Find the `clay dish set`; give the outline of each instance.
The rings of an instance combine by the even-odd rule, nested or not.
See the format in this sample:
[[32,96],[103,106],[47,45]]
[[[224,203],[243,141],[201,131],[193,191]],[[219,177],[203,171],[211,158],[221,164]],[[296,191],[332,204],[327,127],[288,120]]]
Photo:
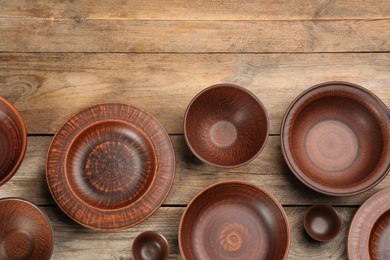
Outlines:
[[[117,231],[138,225],[152,215],[164,202],[171,190],[176,172],[176,157],[169,135],[164,128],[150,113],[129,104],[112,102],[91,105],[71,115],[56,132],[47,151],[46,166],[46,181],[53,199],[62,211],[74,221],[88,228],[100,231]],[[346,82],[326,82],[307,89],[294,100],[286,111],[281,125],[280,136],[282,154],[291,172],[306,186],[317,192],[332,196],[351,196],[371,189],[386,177],[390,168],[390,112],[381,100],[365,88]],[[248,181],[229,180],[215,183],[205,188],[192,198],[182,215],[178,229],[178,243],[182,259],[287,259],[290,246],[290,229],[287,215],[278,200],[267,190]],[[194,157],[207,164],[221,169],[239,167],[249,163],[259,155],[266,145],[270,127],[268,114],[262,102],[249,90],[233,84],[217,84],[200,91],[190,102],[185,112],[183,125],[185,141]],[[0,258],[21,258],[50,259],[53,249],[53,232],[48,217],[33,203],[17,198],[0,199],[0,245]],[[388,240],[390,233],[390,188],[375,193],[363,203],[350,224],[347,247],[350,259],[390,259]],[[14,106],[4,98],[0,98],[0,186],[9,180],[20,166],[26,150],[27,134],[23,120]],[[309,208],[302,220],[309,236],[324,243],[337,237],[342,223],[336,208],[326,204],[318,204]],[[171,250],[167,240],[160,232],[147,231],[138,235],[132,244],[133,259],[167,259]]]

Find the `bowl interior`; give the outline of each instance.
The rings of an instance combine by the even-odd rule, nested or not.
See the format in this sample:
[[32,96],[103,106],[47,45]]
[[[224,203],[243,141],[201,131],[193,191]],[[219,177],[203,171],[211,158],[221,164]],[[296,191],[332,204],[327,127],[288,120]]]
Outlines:
[[16,171],[20,165],[25,153],[27,141],[27,136],[24,123],[21,117],[15,107],[10,103],[4,99],[0,97],[0,167],[0,185],[4,184],[8,180],[9,180]]
[[194,98],[188,107],[185,117],[185,134],[188,145],[194,154],[202,160],[213,165],[225,167],[234,167],[248,162],[257,156],[265,144],[268,133],[268,117],[264,107],[260,101],[252,94],[248,91],[238,86],[224,85],[216,85],[202,91]]
[[169,245],[166,239],[160,234],[156,232],[152,231],[146,231],[137,236],[133,243],[132,248],[132,252],[135,260],[161,260],[168,259],[169,253]]
[[308,92],[295,102],[286,115],[284,124],[282,128],[282,141],[284,145],[284,152],[290,167],[297,176],[306,184],[319,191],[333,195],[342,194],[347,195],[362,191],[366,188],[381,180],[387,172],[390,164],[389,117],[387,109],[379,100],[364,90],[353,86],[334,85],[326,86],[326,85]]
[[390,249],[389,245],[390,229],[390,210],[387,210],[375,223],[372,228],[369,241],[369,249],[371,259],[390,259]]
[[0,225],[0,243],[2,246],[2,250],[0,250],[0,259],[50,259],[54,243],[53,242],[53,238],[52,229],[48,219],[37,207],[28,202],[17,199],[5,199],[0,201],[0,214],[1,218]]
[[289,245],[289,226],[283,210],[276,200],[263,190],[255,186],[237,182],[217,184],[208,188],[195,197],[188,206],[182,217],[179,229],[179,246],[184,259],[232,259],[236,258],[245,259],[284,259],[288,253]]
[[136,127],[128,123],[117,121],[111,121],[107,120],[89,126],[81,131],[73,141],[70,147],[66,161],[66,172],[69,184],[75,194],[87,204],[97,208],[116,209],[123,207],[132,203],[140,198],[149,188],[155,176],[157,164],[156,153],[151,142],[145,133]]
[[341,220],[338,214],[332,206],[328,205],[319,205],[312,206],[305,215],[304,224],[306,230],[309,235],[313,238],[319,241],[327,241],[332,239],[337,236],[341,229]]

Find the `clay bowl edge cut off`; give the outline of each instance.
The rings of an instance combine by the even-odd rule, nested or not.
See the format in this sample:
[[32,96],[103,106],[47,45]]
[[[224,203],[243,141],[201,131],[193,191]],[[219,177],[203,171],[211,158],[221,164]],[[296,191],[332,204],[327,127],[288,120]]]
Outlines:
[[193,154],[203,162],[214,166],[226,168],[238,167],[248,163],[254,159],[261,152],[265,145],[268,137],[269,129],[269,121],[267,112],[264,106],[258,98],[248,90],[242,87],[231,84],[218,84],[209,87],[203,90],[196,95],[189,104],[184,115],[184,133],[187,144]]
[[385,178],[388,173],[390,165],[390,113],[385,104],[371,92],[364,88],[355,84],[344,82],[326,82],[310,88],[302,93],[295,99],[287,110],[281,126],[281,145],[284,158],[294,175],[304,184],[314,190],[324,194],[336,196],[345,196],[358,194],[372,188]]
[[15,198],[5,198],[0,200],[0,243],[1,247],[0,254],[0,259],[50,259],[53,251],[54,243],[53,230],[48,217],[42,210],[32,203],[23,199]]
[[0,96],[0,166],[0,186],[4,184],[11,179],[16,172],[20,166],[23,160],[26,151],[27,143],[27,133],[25,125],[23,119],[16,108],[7,100],[3,97]]
[[190,201],[181,218],[178,235],[179,246],[182,257],[187,260],[206,259],[287,259],[290,243],[290,230],[286,214],[277,200],[265,190],[251,183],[242,181],[224,181],[211,185],[200,192]]
[[46,178],[51,193],[58,206],[70,217],[77,222],[89,228],[104,231],[113,231],[131,227],[141,222],[147,218],[159,208],[168,195],[173,183],[175,172],[175,156],[171,140],[162,125],[148,113],[136,107],[122,103],[102,103],[85,108],[75,114],[63,124],[54,137],[48,151],[46,167]]

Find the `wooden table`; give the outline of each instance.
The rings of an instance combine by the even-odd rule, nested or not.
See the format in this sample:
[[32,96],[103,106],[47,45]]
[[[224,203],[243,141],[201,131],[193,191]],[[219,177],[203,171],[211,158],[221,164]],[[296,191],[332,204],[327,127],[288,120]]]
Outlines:
[[[185,1],[181,0],[121,1],[86,0],[82,1],[64,0],[58,1],[0,0],[0,94],[12,102],[21,112],[28,130],[28,146],[24,161],[15,176],[0,188],[0,197],[21,197],[37,203],[49,216],[55,232],[55,247],[52,259],[131,259],[131,245],[134,238],[143,230],[157,230],[163,233],[171,244],[171,259],[180,259],[177,238],[178,223],[188,201],[202,189],[218,181],[234,179],[250,181],[270,191],[282,204],[288,216],[291,227],[291,246],[288,259],[346,259],[346,241],[349,224],[357,209],[369,195],[390,184],[389,176],[373,189],[357,196],[337,198],[322,195],[308,189],[295,178],[286,165],[281,154],[279,131],[281,120],[287,107],[298,94],[314,84],[332,80],[348,81],[367,87],[390,106],[390,0],[371,1],[293,0],[270,1],[214,0]],[[45,179],[45,159],[48,146],[55,132],[67,118],[83,107],[103,101],[122,101],[141,107],[155,116],[164,126],[172,139],[177,157],[177,171],[172,191],[162,207],[142,224],[126,230],[112,233],[92,231],[73,222],[57,207],[50,194]],[[187,167],[183,160],[185,145],[182,122],[185,109],[193,96],[206,87],[221,82],[235,83],[249,89],[262,100],[270,116],[271,130],[266,148],[254,161],[245,166],[229,170],[206,166],[202,168]],[[332,242],[320,243],[310,240],[303,230],[302,218],[309,205],[321,202],[334,204],[344,220],[341,234]]]

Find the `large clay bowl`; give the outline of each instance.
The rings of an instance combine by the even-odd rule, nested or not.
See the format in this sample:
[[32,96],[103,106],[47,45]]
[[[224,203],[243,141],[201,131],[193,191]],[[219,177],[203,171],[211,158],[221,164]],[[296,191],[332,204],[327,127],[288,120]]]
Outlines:
[[366,200],[357,211],[351,222],[347,241],[348,255],[349,259],[374,259],[385,260],[390,259],[390,245],[389,241],[390,233],[390,187],[388,187],[379,191]]
[[151,115],[140,109],[130,105],[118,103],[104,103],[85,108],[71,117],[58,131],[53,139],[48,151],[46,168],[48,185],[54,199],[64,212],[77,222],[89,228],[108,231],[123,229],[136,225],[151,215],[163,202],[171,189],[175,172],[175,157],[172,144],[168,135],[162,126]]
[[287,259],[290,243],[290,232],[287,217],[279,202],[267,191],[251,183],[239,181],[226,181],[217,183],[203,190],[191,200],[183,214],[180,223],[178,237],[179,246],[183,259],[259,259]]
[[17,171],[24,157],[26,149],[27,143],[27,134],[25,125],[23,120],[16,108],[8,101],[4,98],[0,96],[0,186],[7,182]]
[[319,192],[330,195],[339,196],[353,195],[366,191],[379,183],[388,174],[390,163],[390,114],[388,109],[382,101],[371,92],[357,85],[344,82],[328,82],[313,87],[305,91],[294,100],[286,112],[281,128],[281,144],[283,155],[288,165],[297,178],[309,187]]
[[235,85],[227,84],[218,84],[205,89],[196,95],[190,103],[185,113],[184,120],[184,132],[186,141],[190,149],[194,155],[204,162],[215,166],[228,168],[241,166],[253,160],[261,151],[265,146],[269,130],[269,122],[267,113],[265,108],[259,99],[249,91],[244,88]]
[[51,225],[48,218],[45,213],[32,203],[21,199],[14,198],[0,199],[0,259],[50,259],[54,245],[53,232]]

